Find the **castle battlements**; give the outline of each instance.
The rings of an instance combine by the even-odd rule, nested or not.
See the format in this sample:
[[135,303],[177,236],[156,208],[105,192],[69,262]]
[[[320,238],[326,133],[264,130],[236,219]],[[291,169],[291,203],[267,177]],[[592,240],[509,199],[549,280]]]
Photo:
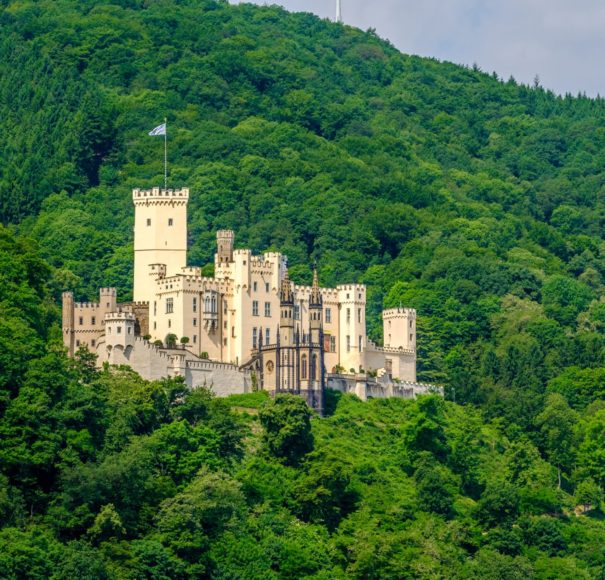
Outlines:
[[135,315],[130,312],[126,312],[120,311],[118,312],[111,312],[106,314],[104,318],[105,322],[114,321],[120,321],[122,320],[135,322]]
[[404,316],[414,319],[416,318],[416,310],[408,308],[396,308],[394,309],[384,310],[382,314],[383,319],[388,320],[388,319],[397,318]]
[[135,204],[146,203],[152,201],[158,201],[162,202],[171,201],[183,201],[187,202],[189,198],[189,188],[175,189],[165,189],[156,187],[149,189],[141,189],[135,188],[132,192],[133,201]]

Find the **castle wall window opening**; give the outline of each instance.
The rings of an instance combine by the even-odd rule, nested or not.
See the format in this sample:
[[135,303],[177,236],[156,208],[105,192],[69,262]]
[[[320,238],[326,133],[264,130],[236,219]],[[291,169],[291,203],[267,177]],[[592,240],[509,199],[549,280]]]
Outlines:
[[331,308],[326,308],[325,313],[325,317],[326,323],[331,323]]
[[91,323],[93,326],[96,325],[96,318],[97,317],[93,316],[91,318]]
[[83,317],[79,317],[79,325],[83,325]]
[[351,348],[351,339],[350,335],[347,335],[346,338],[346,348],[347,352],[350,352]]
[[148,227],[151,226],[151,219],[148,218],[146,221],[146,224]]
[[253,284],[253,291],[256,292],[257,292],[258,288],[258,285],[256,281],[254,281]]
[[268,294],[270,290],[270,285],[269,283],[265,283],[265,290]]
[[270,330],[271,329],[267,328],[265,330],[265,344],[270,344]]
[[254,300],[252,304],[252,315],[255,316],[259,316],[259,304],[257,300]]
[[264,309],[265,317],[271,317],[271,303],[269,302],[265,302]]
[[173,218],[169,218],[168,221],[168,225],[169,227],[173,226]]
[[255,326],[252,330],[252,344],[253,348],[257,349],[258,337],[258,331],[256,327]]
[[197,311],[197,297],[193,297],[192,306],[192,310],[195,314]]
[[174,312],[174,301],[172,297],[170,297],[166,299],[166,313],[169,314]]

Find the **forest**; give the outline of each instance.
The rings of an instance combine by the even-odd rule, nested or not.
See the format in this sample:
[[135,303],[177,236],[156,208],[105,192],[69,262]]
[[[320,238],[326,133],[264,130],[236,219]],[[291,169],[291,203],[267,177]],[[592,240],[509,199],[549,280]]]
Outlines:
[[[15,578],[467,578],[605,578],[605,526],[602,505],[605,486],[605,211],[605,100],[554,94],[538,84],[527,86],[478,69],[402,54],[375,34],[280,9],[210,0],[0,0],[0,248],[0,577]],[[322,285],[362,281],[368,288],[369,336],[381,342],[380,310],[401,305],[418,309],[419,380],[445,385],[446,399],[362,402],[330,393],[330,416],[314,418],[296,398],[267,399],[260,393],[220,401],[204,390],[189,393],[176,378],[149,384],[125,369],[97,369],[89,352],[69,361],[61,347],[60,292],[73,289],[79,299],[94,299],[99,286],[117,286],[120,300],[129,300],[132,286],[132,189],[163,183],[163,142],[147,133],[168,117],[169,185],[190,187],[189,260],[211,274],[216,229],[235,229],[237,246],[288,254],[292,279],[308,283],[316,260]]]

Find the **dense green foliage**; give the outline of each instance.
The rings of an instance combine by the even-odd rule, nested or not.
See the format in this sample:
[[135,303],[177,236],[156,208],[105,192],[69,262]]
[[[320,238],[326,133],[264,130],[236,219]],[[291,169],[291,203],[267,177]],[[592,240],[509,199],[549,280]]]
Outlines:
[[[529,430],[507,420],[489,418],[492,409],[446,402],[440,397],[362,402],[353,397],[327,392],[328,418],[315,418],[302,399],[282,394],[272,400],[265,392],[215,399],[207,390],[188,391],[180,378],[147,383],[127,368],[95,368],[95,356],[82,349],[72,361],[64,353],[55,309],[47,305],[53,275],[31,244],[0,228],[3,300],[0,333],[3,357],[0,396],[0,577],[13,579],[265,578],[599,578],[605,574],[605,519],[601,510],[605,480],[605,409],[601,401],[586,403],[595,376],[573,367],[549,386],[552,390]],[[577,376],[582,387],[572,409],[567,400]]]
[[[0,576],[25,577],[336,577],[599,577],[605,574],[605,531],[598,508],[605,488],[605,246],[601,228],[605,206],[605,101],[549,93],[475,70],[401,54],[374,35],[274,7],[233,6],[211,0],[1,1],[0,9],[0,222],[0,277]],[[132,188],[158,185],[162,179],[162,141],[146,135],[166,114],[169,124],[171,185],[190,187],[190,262],[210,269],[216,228],[235,228],[238,245],[287,253],[295,280],[309,282],[308,262],[318,259],[322,284],[362,281],[368,285],[370,335],[380,342],[379,310],[402,304],[419,310],[420,379],[445,383],[449,403],[430,398],[413,403],[331,399],[329,420],[312,420],[296,400],[265,402],[261,394],[231,400],[232,407],[260,409],[260,415],[236,413],[204,392],[186,393],[179,382],[147,383],[125,369],[96,372],[86,352],[69,362],[61,347],[56,301],[63,289],[93,299],[99,286],[116,285],[125,300],[132,285]]]

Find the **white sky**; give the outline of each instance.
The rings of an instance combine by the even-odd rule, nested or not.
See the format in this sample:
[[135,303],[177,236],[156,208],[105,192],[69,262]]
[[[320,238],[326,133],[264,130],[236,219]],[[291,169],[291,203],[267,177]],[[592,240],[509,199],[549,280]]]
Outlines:
[[[605,0],[342,0],[344,22],[362,29],[375,28],[380,37],[387,38],[404,53],[416,54],[469,65],[475,64],[488,73],[495,71],[506,80],[512,75],[519,81],[531,84],[537,74],[542,85],[559,93],[573,93],[586,92],[589,96],[605,95],[605,78],[602,74],[600,59],[605,53]],[[255,4],[279,4],[291,11],[303,11],[312,12],[322,17],[334,18],[336,0],[255,0]]]

